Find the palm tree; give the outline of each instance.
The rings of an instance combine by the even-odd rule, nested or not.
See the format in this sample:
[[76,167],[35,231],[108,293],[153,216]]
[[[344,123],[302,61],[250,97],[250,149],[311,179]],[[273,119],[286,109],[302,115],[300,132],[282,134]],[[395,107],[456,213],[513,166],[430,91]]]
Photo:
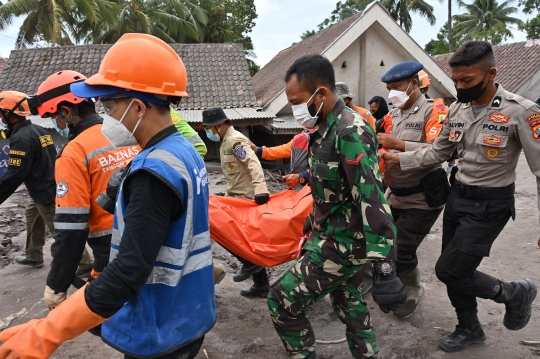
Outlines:
[[430,25],[435,25],[436,19],[433,13],[434,8],[424,0],[382,0],[381,3],[389,12],[392,18],[408,33],[412,27],[411,11],[417,13],[426,18]]
[[470,40],[479,40],[490,41],[492,45],[496,45],[508,38],[513,36],[509,28],[510,24],[520,25],[523,22],[519,19],[508,15],[518,12],[517,7],[509,6],[514,0],[505,1],[499,5],[496,0],[476,0],[471,4],[463,4],[468,12],[453,17],[460,23],[455,26],[455,37],[461,38],[462,42]]
[[16,16],[27,15],[21,26],[15,44],[16,48],[23,48],[41,41],[53,45],[68,45],[72,44],[71,34],[73,25],[79,22],[82,16],[92,26],[98,27],[102,22],[114,22],[115,4],[107,0],[13,0],[0,4],[0,30],[4,29],[11,24]]
[[[200,42],[204,40],[204,28],[208,21],[207,13],[201,5],[202,1],[188,0],[112,0],[118,5],[120,9],[115,22],[102,27],[95,27],[89,22],[81,22],[75,29],[76,38],[87,43],[115,43],[123,34],[133,32],[151,34],[169,43]],[[205,0],[207,10],[212,6],[212,0]]]
[[[434,8],[424,0],[381,0],[381,4],[388,10],[391,16],[400,26],[404,28],[407,33],[412,29],[412,20],[409,12],[415,12],[425,17],[431,26],[435,24],[436,19],[433,13]],[[347,0],[343,2],[339,1],[331,14],[331,16],[323,21],[319,26],[319,31],[327,27],[343,20],[365,9],[374,0]]]

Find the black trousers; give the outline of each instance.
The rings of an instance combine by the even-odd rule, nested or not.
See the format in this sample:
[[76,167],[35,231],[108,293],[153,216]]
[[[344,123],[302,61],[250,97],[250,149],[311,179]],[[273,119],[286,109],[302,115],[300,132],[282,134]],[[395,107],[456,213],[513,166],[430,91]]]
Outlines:
[[489,200],[480,200],[458,196],[457,190],[454,186],[451,191],[444,211],[443,224],[442,253],[437,262],[435,269],[437,277],[446,285],[449,298],[454,308],[460,311],[469,311],[476,310],[477,306],[476,298],[492,299],[497,296],[500,285],[500,280],[476,270],[483,258],[489,255],[493,243],[511,217],[515,217],[514,197]]
[[428,234],[442,211],[442,209],[429,210],[413,209],[403,209],[391,208],[391,210],[397,230],[397,274],[405,274],[410,272],[418,266],[417,250],[427,234]]
[[[192,359],[196,357],[199,352],[201,347],[204,340],[204,336],[195,341],[173,352],[157,357],[152,358],[159,359]],[[125,355],[123,359],[137,359],[136,357]]]

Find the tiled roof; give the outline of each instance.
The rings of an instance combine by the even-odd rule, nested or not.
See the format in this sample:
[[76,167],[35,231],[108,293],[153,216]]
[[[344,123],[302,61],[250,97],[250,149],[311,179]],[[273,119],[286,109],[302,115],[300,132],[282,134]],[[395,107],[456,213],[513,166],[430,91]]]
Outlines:
[[[516,92],[535,74],[540,70],[540,40],[529,40],[527,41],[495,46],[493,48],[496,62],[497,72],[496,80],[507,90],[511,92]],[[451,71],[448,62],[452,54],[436,55],[433,58],[442,69],[451,77]]]
[[293,64],[295,60],[305,55],[317,53],[321,53],[336,40],[362,16],[361,12],[349,18],[324,30],[319,33],[304,40],[280,52],[253,77],[253,83],[257,100],[259,104],[264,105],[273,99],[284,87],[284,76],[289,67]]
[[[1,74],[4,68],[7,64],[7,62],[4,58],[0,57],[0,74]],[[0,86],[0,91],[2,91],[2,89]]]
[[[183,109],[202,109],[212,106],[220,105],[225,108],[244,107],[258,107],[242,44],[170,44],[182,59],[186,67],[188,75],[188,83],[187,90],[189,97],[181,101],[179,107]],[[98,72],[101,60],[111,45],[80,45],[74,46],[13,50],[10,55],[7,65],[0,76],[0,89],[12,89],[30,94],[35,93],[40,83],[56,71],[67,69],[77,71],[89,76]],[[151,56],[151,54],[134,54],[134,56]]]

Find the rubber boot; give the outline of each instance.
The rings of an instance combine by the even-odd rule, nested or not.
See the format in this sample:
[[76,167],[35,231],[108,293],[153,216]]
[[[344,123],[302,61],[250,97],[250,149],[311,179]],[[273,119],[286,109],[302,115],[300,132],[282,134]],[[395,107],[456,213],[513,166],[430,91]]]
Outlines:
[[373,281],[373,274],[372,272],[373,266],[371,262],[368,262],[363,268],[363,279],[361,287],[361,295],[364,296],[371,290]]
[[255,265],[251,263],[247,263],[242,265],[242,267],[240,271],[233,276],[233,281],[236,282],[240,282],[244,281],[249,278],[254,274],[262,270],[265,267]]
[[447,352],[455,352],[463,350],[472,344],[484,342],[486,339],[484,332],[477,316],[477,310],[471,311],[456,311],[458,318],[458,325],[453,333],[444,337],[439,340],[439,344],[440,348]]
[[226,274],[226,272],[222,269],[220,267],[214,266],[214,277],[215,285],[219,284],[222,281]]
[[506,328],[510,330],[518,330],[524,328],[530,320],[532,308],[532,303],[537,294],[537,288],[535,283],[529,278],[512,282],[501,282],[501,286],[500,293],[493,300],[496,302],[505,304],[506,310],[503,323]]
[[414,314],[417,309],[420,302],[424,295],[425,291],[423,283],[420,280],[420,275],[419,268],[415,267],[411,272],[404,274],[398,274],[398,275],[405,287],[407,294],[407,301],[393,313],[400,318],[407,318]]

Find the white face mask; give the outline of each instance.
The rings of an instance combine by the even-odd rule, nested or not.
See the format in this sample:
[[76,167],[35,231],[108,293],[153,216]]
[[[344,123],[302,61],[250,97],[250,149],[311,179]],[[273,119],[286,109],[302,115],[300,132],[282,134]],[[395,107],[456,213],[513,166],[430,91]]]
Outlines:
[[138,143],[134,135],[143,117],[140,117],[132,133],[126,128],[122,122],[131,106],[134,101],[133,99],[130,104],[124,113],[119,121],[115,119],[111,116],[107,114],[100,115],[103,119],[102,133],[111,143],[115,148],[127,146],[137,145]]
[[388,97],[390,102],[396,107],[400,108],[403,107],[408,100],[410,96],[410,95],[407,94],[407,92],[412,82],[411,82],[407,88],[405,92],[401,91],[394,90],[390,90],[389,95]]
[[307,105],[320,89],[317,89],[314,94],[310,97],[306,103],[296,105],[292,105],[292,109],[293,115],[296,120],[299,124],[305,128],[310,129],[314,127],[316,123],[319,118],[319,113],[322,108],[324,104],[324,100],[321,104],[319,108],[313,116],[311,112],[315,112],[315,106],[314,102],[309,108]]

